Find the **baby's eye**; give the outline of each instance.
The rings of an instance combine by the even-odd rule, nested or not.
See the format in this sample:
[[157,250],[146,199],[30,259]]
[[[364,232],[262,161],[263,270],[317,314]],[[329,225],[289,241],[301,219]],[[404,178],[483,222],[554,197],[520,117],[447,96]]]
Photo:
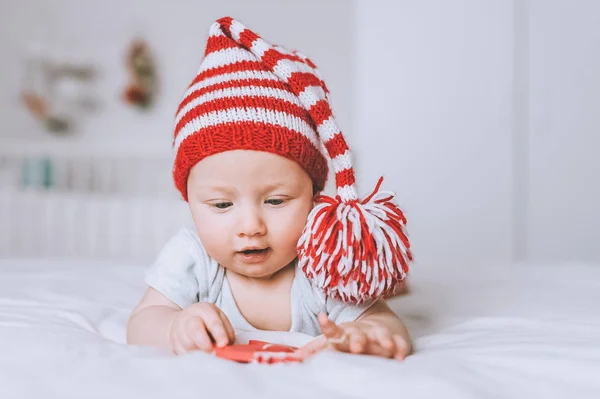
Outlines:
[[213,204],[213,206],[219,209],[225,209],[233,205],[232,202],[219,202],[221,203],[217,203]]
[[283,204],[284,200],[285,199],[269,199],[265,201],[265,202],[271,205],[279,205]]

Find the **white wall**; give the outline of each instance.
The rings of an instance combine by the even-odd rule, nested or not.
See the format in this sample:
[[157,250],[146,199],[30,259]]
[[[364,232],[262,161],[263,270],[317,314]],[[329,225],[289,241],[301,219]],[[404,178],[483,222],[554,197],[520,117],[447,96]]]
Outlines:
[[528,229],[529,259],[537,261],[552,261],[575,260],[600,262],[600,104],[600,2],[593,0],[530,0],[530,102],[529,166]]
[[[100,69],[98,92],[103,107],[99,113],[84,118],[78,135],[84,143],[113,141],[117,144],[162,148],[168,155],[172,136],[172,119],[183,92],[193,78],[202,58],[209,25],[219,17],[230,15],[255,30],[267,40],[293,48],[298,48],[313,58],[325,76],[332,91],[335,110],[342,126],[350,133],[353,95],[351,60],[353,45],[349,38],[352,27],[352,2],[341,0],[307,0],[300,2],[268,0],[234,0],[222,1],[180,0],[175,2],[138,0],[122,1],[114,0],[92,1],[68,0],[0,1],[0,52],[2,59],[0,78],[0,137],[37,138],[46,136],[18,101],[25,51],[32,42],[36,42],[48,49],[55,49],[70,58],[92,63]],[[155,110],[146,115],[126,106],[119,98],[127,82],[124,56],[130,40],[139,33],[147,39],[157,58],[162,89]]]
[[368,193],[382,173],[385,177],[385,187],[395,191],[407,217],[418,268],[459,266],[484,262],[508,261],[512,259],[512,109],[513,11],[511,2],[470,0],[382,1],[357,1],[357,67],[355,133],[353,137],[361,193]]
[[594,0],[517,0],[513,1],[428,0],[419,2],[357,1],[357,41],[356,132],[353,139],[359,162],[358,174],[363,191],[369,190],[381,173],[387,176],[387,186],[396,191],[409,219],[416,256],[423,267],[442,267],[513,260],[539,262],[581,261],[600,262],[600,159],[597,155],[600,148],[600,3]]
[[[515,260],[554,261],[574,259],[600,261],[600,207],[599,159],[596,155],[600,142],[600,3],[594,0],[456,0],[388,1],[384,0],[224,1],[90,1],[66,0],[56,1],[31,0],[20,2],[0,2],[0,53],[2,57],[0,80],[0,147],[5,137],[27,137],[37,140],[43,133],[18,102],[22,55],[29,42],[36,40],[100,67],[99,94],[104,104],[101,112],[86,118],[79,134],[87,146],[140,146],[170,153],[173,114],[182,92],[201,62],[208,27],[218,16],[233,15],[271,41],[302,49],[318,63],[331,89],[335,114],[354,151],[360,194],[368,194],[381,174],[387,177],[383,187],[395,191],[407,217],[418,268],[455,266]],[[154,112],[144,115],[127,107],[118,99],[127,79],[122,59],[129,40],[139,32],[147,38],[157,56],[162,83],[160,99]]]

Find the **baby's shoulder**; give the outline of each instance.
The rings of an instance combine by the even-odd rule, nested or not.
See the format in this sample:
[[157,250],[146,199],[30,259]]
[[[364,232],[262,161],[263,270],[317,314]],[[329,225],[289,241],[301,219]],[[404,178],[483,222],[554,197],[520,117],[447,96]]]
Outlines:
[[168,288],[173,290],[189,292],[188,297],[194,296],[200,301],[212,301],[218,293],[224,273],[223,268],[213,259],[209,256],[195,231],[189,228],[182,228],[168,240],[161,250],[155,261],[146,274],[146,281],[161,292]]
[[173,235],[165,244],[160,251],[157,260],[158,263],[165,262],[172,265],[175,264],[185,264],[188,266],[197,263],[209,263],[210,258],[195,231],[189,228],[182,228]]
[[162,251],[171,249],[180,253],[183,253],[191,257],[203,257],[208,255],[197,234],[192,228],[184,227],[177,231],[168,241]]

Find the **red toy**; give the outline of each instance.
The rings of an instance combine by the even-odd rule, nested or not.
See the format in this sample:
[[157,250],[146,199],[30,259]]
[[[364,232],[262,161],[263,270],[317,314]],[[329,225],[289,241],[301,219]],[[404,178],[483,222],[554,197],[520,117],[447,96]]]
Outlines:
[[237,344],[231,345],[221,348],[216,348],[214,353],[217,357],[243,363],[273,364],[278,363],[295,363],[302,362],[301,358],[294,353],[298,348],[279,344],[273,344],[268,342],[256,340],[251,340],[246,344]]

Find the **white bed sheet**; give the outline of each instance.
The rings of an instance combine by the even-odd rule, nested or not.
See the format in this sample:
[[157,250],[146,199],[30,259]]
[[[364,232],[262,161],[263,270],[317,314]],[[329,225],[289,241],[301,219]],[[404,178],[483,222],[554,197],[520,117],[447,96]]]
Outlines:
[[[460,274],[418,270],[412,275],[410,295],[389,302],[405,320],[415,340],[416,353],[402,363],[370,357],[325,352],[300,365],[242,365],[198,353],[177,357],[156,349],[126,346],[125,326],[128,315],[144,289],[142,281],[143,266],[88,261],[0,260],[0,398],[204,398],[208,397],[313,398],[370,398],[379,397],[424,398],[600,398],[600,265],[571,264],[555,265],[501,265],[483,270],[462,270]],[[305,343],[307,336],[274,333],[261,338],[293,344]]]

